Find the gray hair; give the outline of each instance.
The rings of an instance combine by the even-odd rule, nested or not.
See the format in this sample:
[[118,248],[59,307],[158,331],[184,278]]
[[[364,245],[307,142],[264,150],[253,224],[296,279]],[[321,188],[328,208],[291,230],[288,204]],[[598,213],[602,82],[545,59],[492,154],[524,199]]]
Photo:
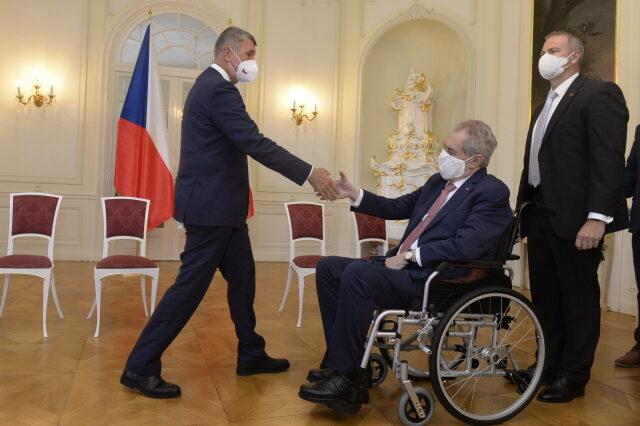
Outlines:
[[252,34],[242,29],[237,27],[232,26],[225,29],[219,36],[216,41],[214,51],[214,55],[217,56],[220,54],[224,46],[227,46],[231,44],[235,46],[240,43],[249,38],[257,47],[257,42]]
[[476,155],[482,155],[484,159],[480,167],[486,167],[489,165],[490,159],[497,145],[497,141],[490,127],[482,121],[478,120],[465,120],[455,126],[454,131],[458,131],[465,130],[469,137],[464,141],[462,149],[465,154],[470,157]]
[[584,55],[584,45],[581,39],[575,35],[569,32],[565,31],[553,31],[545,36],[545,41],[553,36],[564,35],[568,37],[568,45],[571,50],[571,52],[578,51],[580,52],[580,63]]

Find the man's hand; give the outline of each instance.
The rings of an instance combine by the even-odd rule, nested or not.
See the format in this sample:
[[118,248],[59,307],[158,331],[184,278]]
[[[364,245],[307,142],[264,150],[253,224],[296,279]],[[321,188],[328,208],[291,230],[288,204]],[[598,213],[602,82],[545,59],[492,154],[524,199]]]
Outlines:
[[598,247],[599,243],[603,236],[605,231],[605,222],[595,219],[588,219],[577,234],[575,245],[578,250],[586,250]]
[[399,270],[403,269],[407,266],[409,262],[404,258],[404,253],[403,253],[390,257],[386,258],[385,261],[385,266],[390,269]]
[[350,198],[352,201],[356,201],[358,197],[360,192],[359,188],[352,185],[343,171],[340,171],[340,180],[334,180],[334,186],[338,193],[337,198]]
[[311,184],[316,193],[321,199],[326,200],[335,201],[337,196],[335,188],[333,187],[333,183],[330,177],[330,172],[323,168],[316,168],[314,167],[312,172],[308,179],[309,183]]
[[[347,177],[341,170],[340,173],[341,179],[333,181],[333,187],[336,192],[336,199],[350,198],[352,201],[356,201],[358,197],[360,192],[359,188],[352,185],[349,181]],[[316,195],[323,200],[325,200],[321,193],[316,192]]]

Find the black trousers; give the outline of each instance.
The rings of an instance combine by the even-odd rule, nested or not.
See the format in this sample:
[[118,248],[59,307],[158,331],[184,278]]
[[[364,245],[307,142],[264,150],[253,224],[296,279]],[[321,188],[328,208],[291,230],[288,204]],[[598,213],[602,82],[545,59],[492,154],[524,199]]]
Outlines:
[[326,366],[343,371],[358,371],[362,360],[366,336],[376,307],[397,309],[406,306],[411,299],[423,297],[424,281],[414,281],[406,271],[386,268],[382,261],[357,259],[330,256],[320,261],[316,269],[316,286],[328,354]]
[[575,239],[561,239],[556,235],[551,226],[548,215],[532,207],[527,214],[529,273],[533,303],[545,334],[547,354],[547,374],[554,377],[564,377],[582,386],[588,382],[600,331],[600,292],[597,271],[601,255],[601,245],[597,248],[589,250],[578,250],[575,246]]
[[[640,290],[640,237],[640,232],[632,234],[632,247],[634,262],[634,267],[636,279],[636,284],[638,289]],[[640,350],[640,323],[635,330],[634,335],[635,341],[635,345],[632,349]],[[640,309],[640,291],[637,293],[638,306]]]
[[247,227],[240,228],[185,225],[186,231],[186,241],[184,250],[181,256],[181,266],[175,282],[165,293],[138,339],[127,361],[127,368],[141,375],[152,376],[161,375],[161,355],[186,324],[202,300],[218,267],[228,283],[227,297],[231,318],[234,323],[238,342],[238,363],[243,364],[251,361],[264,353],[265,340],[255,332],[256,319],[253,307],[255,292],[255,267]]

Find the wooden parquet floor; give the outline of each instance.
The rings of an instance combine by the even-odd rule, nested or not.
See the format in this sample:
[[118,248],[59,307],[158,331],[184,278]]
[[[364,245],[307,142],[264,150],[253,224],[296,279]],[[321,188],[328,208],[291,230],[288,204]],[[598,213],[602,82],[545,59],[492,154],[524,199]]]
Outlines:
[[[94,339],[95,317],[87,321],[86,316],[93,300],[93,262],[56,262],[56,281],[65,319],[59,319],[50,300],[48,313],[49,339],[41,338],[41,281],[34,278],[14,276],[0,323],[0,425],[185,425],[230,424],[263,426],[348,424],[353,425],[380,425],[399,424],[396,414],[396,403],[401,394],[400,384],[390,376],[379,388],[371,390],[371,401],[355,416],[344,417],[323,406],[309,403],[298,398],[297,392],[309,369],[317,366],[324,351],[324,343],[313,277],[307,278],[302,329],[296,328],[297,292],[293,287],[284,313],[277,312],[286,277],[286,263],[257,263],[258,281],[256,303],[258,330],[266,338],[269,355],[288,358],[292,364],[291,370],[283,374],[240,377],[235,375],[235,335],[226,304],[226,284],[218,274],[198,311],[163,357],[163,377],[182,386],[182,398],[170,400],[150,400],[118,383],[127,356],[145,321],[138,281],[134,278],[109,279],[103,298],[101,337]],[[612,361],[631,347],[635,317],[608,312],[603,314],[602,333],[591,380],[584,397],[567,404],[544,404],[534,401],[508,425],[640,425],[640,369],[616,368]],[[172,283],[179,266],[178,262],[161,262],[159,297]],[[437,404],[432,425],[461,424]]]

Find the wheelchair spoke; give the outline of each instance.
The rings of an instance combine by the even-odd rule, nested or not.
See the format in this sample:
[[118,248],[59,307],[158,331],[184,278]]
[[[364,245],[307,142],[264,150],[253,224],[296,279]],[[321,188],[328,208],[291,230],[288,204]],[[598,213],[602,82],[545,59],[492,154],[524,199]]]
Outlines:
[[502,289],[489,293],[478,290],[469,293],[467,298],[449,309],[439,324],[433,338],[431,370],[434,390],[444,407],[457,418],[470,423],[483,421],[498,423],[512,417],[524,408],[535,394],[541,378],[542,362],[531,377],[533,382],[512,384],[512,373],[534,364],[544,356],[544,344],[541,327],[528,300],[514,291]]

